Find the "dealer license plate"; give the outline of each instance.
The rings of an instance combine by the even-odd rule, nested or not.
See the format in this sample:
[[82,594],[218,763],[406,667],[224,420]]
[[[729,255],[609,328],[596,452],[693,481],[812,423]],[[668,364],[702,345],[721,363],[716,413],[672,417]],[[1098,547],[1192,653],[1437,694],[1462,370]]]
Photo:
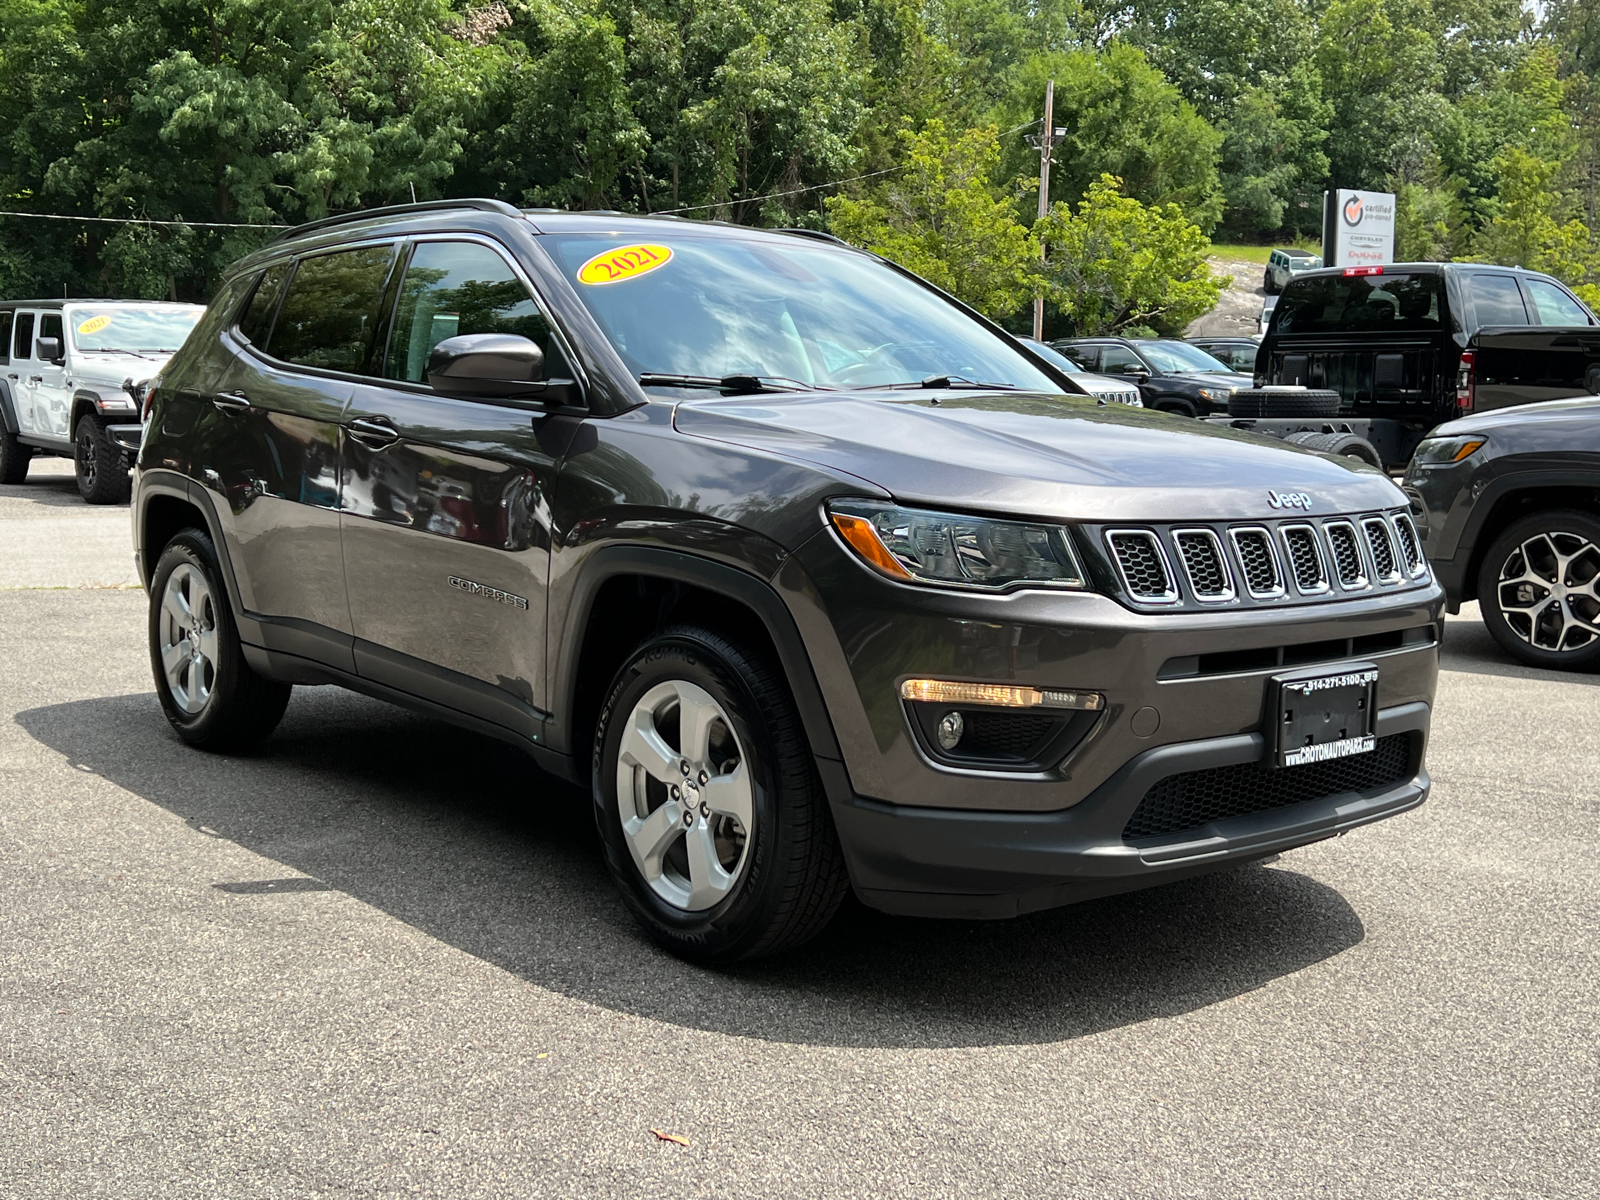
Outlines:
[[1337,668],[1275,677],[1277,722],[1276,763],[1278,767],[1291,767],[1369,752],[1375,748],[1372,723],[1379,669],[1369,664],[1344,664]]

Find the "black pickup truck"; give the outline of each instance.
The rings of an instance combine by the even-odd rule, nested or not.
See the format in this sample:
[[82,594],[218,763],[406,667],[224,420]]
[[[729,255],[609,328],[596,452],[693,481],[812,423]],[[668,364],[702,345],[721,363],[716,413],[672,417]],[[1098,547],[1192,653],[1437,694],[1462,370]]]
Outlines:
[[1341,418],[1360,418],[1387,466],[1404,466],[1418,443],[1439,423],[1476,412],[1600,392],[1600,321],[1562,284],[1548,276],[1517,268],[1455,263],[1408,263],[1380,266],[1325,269],[1297,274],[1284,288],[1257,359],[1255,386],[1297,385],[1339,393]]

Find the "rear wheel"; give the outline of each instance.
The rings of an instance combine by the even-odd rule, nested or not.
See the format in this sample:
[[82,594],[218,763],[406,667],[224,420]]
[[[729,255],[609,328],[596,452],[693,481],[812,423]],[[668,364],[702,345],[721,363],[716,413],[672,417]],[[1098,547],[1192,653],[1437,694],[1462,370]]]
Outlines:
[[85,415],[79,420],[74,441],[75,474],[80,495],[90,504],[110,504],[127,503],[131,495],[131,480],[121,448],[111,442],[103,424],[91,415]]
[[655,940],[676,954],[705,962],[726,963],[779,952],[809,941],[829,921],[849,888],[843,857],[797,712],[781,674],[760,656],[710,630],[680,625],[663,631],[642,646],[615,679],[595,732],[593,785],[596,818],[609,868],[628,906]]
[[25,482],[34,452],[32,447],[22,445],[18,440],[17,435],[6,430],[0,425],[0,484],[20,484]]
[[1477,581],[1481,615],[1491,635],[1509,655],[1528,665],[1564,670],[1594,670],[1600,667],[1600,522],[1585,512],[1554,510],[1531,515],[1514,523],[1495,540],[1482,563]]
[[1350,433],[1300,432],[1288,435],[1284,440],[1311,450],[1351,458],[1375,467],[1382,467],[1381,457],[1375,446],[1365,439]]
[[178,533],[163,550],[151,582],[148,629],[151,660],[160,703],[173,729],[189,744],[208,749],[230,751],[250,749],[266,738],[280,722],[292,690],[290,685],[263,679],[245,661],[210,537],[196,528]]

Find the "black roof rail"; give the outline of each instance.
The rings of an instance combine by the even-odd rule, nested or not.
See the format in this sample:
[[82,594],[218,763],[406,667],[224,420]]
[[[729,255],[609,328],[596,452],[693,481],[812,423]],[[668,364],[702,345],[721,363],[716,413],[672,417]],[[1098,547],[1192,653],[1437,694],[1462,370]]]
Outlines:
[[273,238],[269,245],[311,232],[339,225],[373,218],[454,209],[471,209],[515,217],[524,217],[522,211],[503,201],[485,198],[437,200],[386,206],[343,213],[299,225],[284,231]]
[[775,229],[774,231],[828,242],[855,249],[851,244],[835,235],[823,231],[798,227],[786,227]]

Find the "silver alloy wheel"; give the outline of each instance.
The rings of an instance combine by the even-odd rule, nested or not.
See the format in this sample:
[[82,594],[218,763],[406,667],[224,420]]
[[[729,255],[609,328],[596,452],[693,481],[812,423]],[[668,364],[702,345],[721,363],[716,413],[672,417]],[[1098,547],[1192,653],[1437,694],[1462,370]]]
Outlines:
[[1498,605],[1507,625],[1519,638],[1537,649],[1553,652],[1571,651],[1590,645],[1600,634],[1600,548],[1580,534],[1548,530],[1525,540],[1508,555],[1499,572]]
[[174,703],[188,715],[196,715],[206,707],[215,683],[218,657],[217,615],[213,595],[202,573],[192,565],[184,563],[177,566],[168,577],[161,603],[160,628],[160,650],[162,666]]
[[617,796],[621,825],[637,869],[658,897],[679,909],[703,912],[730,895],[738,881],[748,853],[753,816],[753,789],[745,755],[726,712],[706,690],[684,680],[670,680],[653,687],[640,698],[625,722],[617,759]]

